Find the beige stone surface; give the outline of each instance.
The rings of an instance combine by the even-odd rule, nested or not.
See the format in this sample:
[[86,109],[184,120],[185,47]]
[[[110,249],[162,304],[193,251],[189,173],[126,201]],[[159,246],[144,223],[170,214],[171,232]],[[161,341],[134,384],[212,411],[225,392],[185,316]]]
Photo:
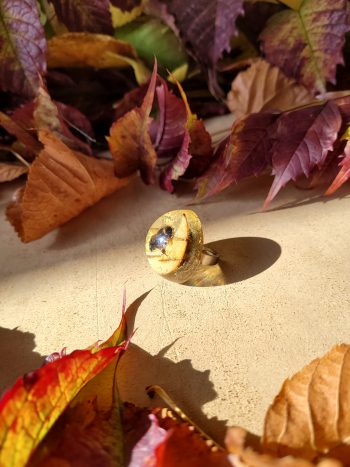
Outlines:
[[[224,257],[229,284],[220,287],[196,288],[166,282],[151,271],[144,254],[144,239],[148,228],[156,218],[168,210],[189,207],[191,195],[172,196],[154,187],[146,187],[138,180],[86,212],[60,229],[31,244],[22,245],[2,214],[0,252],[0,309],[1,317],[0,340],[0,389],[13,382],[16,376],[40,364],[42,356],[66,346],[70,349],[81,348],[98,339],[106,338],[119,322],[122,291],[126,286],[129,318],[137,330],[119,368],[119,384],[122,397],[142,405],[150,403],[143,388],[150,384],[160,384],[205,430],[217,437],[226,424],[241,424],[255,433],[261,433],[265,411],[284,379],[337,343],[350,342],[349,287],[350,268],[349,253],[350,240],[349,197],[336,198],[326,201],[316,198],[303,202],[299,200],[315,195],[291,186],[280,194],[269,212],[259,212],[271,179],[247,181],[204,204],[192,206],[203,221],[206,243],[213,242]],[[0,204],[3,212],[14,185],[0,187]]]

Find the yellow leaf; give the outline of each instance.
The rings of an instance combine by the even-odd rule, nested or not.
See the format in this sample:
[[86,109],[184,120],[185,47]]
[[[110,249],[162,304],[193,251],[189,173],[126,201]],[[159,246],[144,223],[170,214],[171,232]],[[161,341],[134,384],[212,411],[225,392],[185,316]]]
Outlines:
[[114,28],[120,27],[125,25],[132,21],[136,18],[141,15],[143,10],[141,6],[138,6],[134,8],[130,11],[123,11],[120,9],[112,5],[110,5],[110,10],[112,17],[112,23]]
[[133,68],[136,78],[139,84],[147,82],[150,76],[150,72],[138,58],[134,48],[126,42],[119,40],[107,35],[88,33],[68,33],[54,37],[48,41],[48,49],[47,62],[49,68],[71,67],[78,68],[86,67],[103,68],[122,68],[130,66]]

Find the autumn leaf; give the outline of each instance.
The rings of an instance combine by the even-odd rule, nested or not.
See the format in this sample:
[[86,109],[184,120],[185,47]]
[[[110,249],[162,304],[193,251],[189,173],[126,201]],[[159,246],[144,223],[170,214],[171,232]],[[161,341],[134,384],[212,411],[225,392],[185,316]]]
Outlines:
[[28,167],[25,166],[21,164],[9,163],[4,162],[0,162],[0,183],[4,182],[11,181],[19,177],[28,171]]
[[50,0],[53,4],[58,18],[71,32],[86,32],[112,34],[113,32],[112,23],[108,0]]
[[349,466],[350,453],[349,436],[349,411],[350,397],[348,380],[350,375],[349,345],[342,344],[335,347],[323,357],[315,360],[285,382],[268,411],[266,416],[263,439],[264,448],[269,452],[279,456],[286,455],[296,455],[308,460],[313,460],[322,455],[326,455],[342,461],[345,466]]
[[107,160],[98,160],[73,151],[55,136],[49,132],[42,130],[39,134],[40,139],[43,144],[44,148],[32,164],[28,174],[28,179],[25,187],[18,192],[15,198],[9,205],[6,213],[9,220],[19,235],[22,241],[27,242],[40,238],[45,234],[68,221],[79,214],[88,207],[96,203],[102,198],[111,194],[128,183],[128,179],[121,180],[115,177],[112,162]]
[[341,126],[342,120],[337,105],[330,101],[325,104],[313,106],[285,113],[276,121],[275,128],[271,130],[274,141],[272,149],[271,163],[273,170],[274,180],[264,205],[265,210],[283,186],[292,180],[296,180],[299,176],[304,175],[308,177],[314,167],[321,167],[324,162],[329,150],[331,150],[336,139]]
[[[209,77],[209,88],[213,94],[220,94],[220,88],[218,87],[216,66],[218,61],[222,56],[225,50],[230,51],[230,39],[237,33],[235,22],[238,16],[243,13],[243,0],[198,0],[194,3],[187,0],[171,0],[166,3],[168,11],[175,19],[175,24],[178,29],[183,42],[187,46],[189,51],[202,67]],[[167,22],[172,27],[171,20]]]
[[157,160],[157,156],[150,137],[149,128],[151,122],[150,115],[153,103],[157,76],[157,67],[155,62],[154,68],[148,89],[141,106],[131,110],[113,124],[110,130],[110,135],[107,139],[114,162],[115,168],[115,173],[120,177],[125,177],[139,170],[145,183],[155,183],[155,169]]
[[269,166],[271,162],[271,151],[272,143],[269,137],[269,132],[279,114],[265,113],[257,113],[245,117],[234,123],[229,138],[223,141],[218,147],[215,155],[215,159],[206,172],[198,179],[197,184],[198,193],[197,198],[202,199],[213,195],[220,192],[232,184],[248,177],[261,175]]
[[17,94],[29,97],[33,97],[36,93],[39,83],[39,77],[46,71],[46,42],[43,28],[40,22],[37,4],[35,0],[21,0],[21,2],[16,2],[9,0],[3,0],[0,5],[0,58],[1,62],[0,73],[0,87],[5,91],[10,91]]
[[34,155],[38,154],[42,148],[42,144],[38,141],[27,131],[19,124],[17,124],[15,120],[2,112],[0,112],[0,125],[9,133],[17,138],[25,147],[27,151]]
[[278,68],[271,65],[263,59],[256,59],[247,70],[239,73],[232,83],[231,89],[227,97],[227,105],[237,118],[247,114],[252,113],[270,110],[277,110],[284,111],[312,101],[313,97],[304,86],[298,84],[291,79],[286,77]]
[[109,347],[94,353],[89,350],[77,350],[66,356],[47,364],[43,367],[18,379],[14,386],[5,394],[0,402],[0,464],[8,466],[16,466],[25,465],[31,454],[45,436],[69,403],[88,382],[110,364],[125,347]]
[[339,172],[329,188],[326,191],[325,195],[331,195],[350,178],[350,141],[348,140],[345,145],[343,154],[341,156],[342,158],[339,164],[340,168]]
[[123,11],[130,11],[137,7],[141,5],[142,1],[143,0],[111,0],[112,5],[116,7],[117,7]]
[[107,35],[81,32],[82,33],[67,33],[52,38],[48,43],[48,54],[47,59],[48,67],[53,68],[67,67],[78,68],[86,67],[101,68],[119,68],[132,67],[139,83],[143,83],[147,81],[149,77],[149,71],[137,57],[135,50],[130,44]]
[[342,50],[345,40],[345,33],[350,30],[349,7],[347,0],[335,0],[331,2],[327,0],[304,0],[298,9],[281,11],[270,18],[261,36],[263,51],[268,61],[282,70],[286,76],[293,78],[314,93],[325,93],[327,81],[335,84],[336,66],[343,63]]

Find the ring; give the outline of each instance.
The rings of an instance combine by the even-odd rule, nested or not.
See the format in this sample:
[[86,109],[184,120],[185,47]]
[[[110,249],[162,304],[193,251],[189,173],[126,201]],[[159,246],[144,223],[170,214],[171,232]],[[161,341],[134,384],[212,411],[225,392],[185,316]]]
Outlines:
[[183,284],[192,279],[205,267],[211,267],[217,264],[219,256],[216,252],[209,248],[203,246],[203,234],[201,222],[196,213],[191,210],[175,210],[166,213],[157,219],[152,225],[147,233],[145,245],[146,255],[149,263],[153,270],[167,279],[178,283]]

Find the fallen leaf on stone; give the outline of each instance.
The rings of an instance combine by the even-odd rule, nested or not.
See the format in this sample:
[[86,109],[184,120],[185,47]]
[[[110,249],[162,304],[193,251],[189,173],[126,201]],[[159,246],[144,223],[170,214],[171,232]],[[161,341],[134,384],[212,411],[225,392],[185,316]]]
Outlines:
[[279,67],[286,76],[293,78],[314,93],[325,94],[327,81],[334,83],[337,64],[343,64],[342,51],[345,41],[345,33],[350,30],[349,6],[347,0],[305,0],[299,4],[297,9],[282,10],[271,17],[261,35],[262,48],[267,60],[272,64]]
[[[121,344],[119,340],[114,346],[110,337],[110,346],[101,349],[95,348],[91,350],[78,350],[56,359],[37,370],[20,377],[12,388],[4,394],[0,402],[0,465],[19,467],[26,465],[35,450],[40,446],[38,456],[31,465],[57,465],[57,455],[61,463],[66,455],[69,461],[76,454],[83,459],[90,454],[104,454],[103,459],[111,460],[113,455],[111,432],[115,436],[120,430],[120,423],[113,428],[112,421],[118,422],[119,412],[111,415],[111,405],[107,410],[97,405],[100,401],[95,399],[101,390],[100,380],[92,381],[125,350],[125,344]],[[55,451],[54,446],[48,444],[40,445],[57,420],[62,431],[58,439],[53,439],[63,450]],[[48,462],[40,463],[40,455],[54,457]],[[86,392],[80,393],[90,381],[90,386],[86,388]],[[107,444],[106,453],[101,449]],[[65,419],[58,418],[64,413]],[[120,451],[120,439],[118,449]],[[91,433],[88,428],[90,424]]]
[[279,456],[293,455],[312,461],[322,456],[330,457],[342,461],[345,467],[350,465],[350,446],[349,441],[350,419],[350,393],[349,389],[350,367],[350,349],[348,345],[343,344],[335,347],[324,356],[313,361],[290,379],[285,381],[279,393],[268,410],[266,417],[263,438],[263,447],[266,452]]
[[138,58],[134,48],[126,42],[119,40],[107,35],[82,32],[78,33],[68,33],[53,37],[48,43],[48,54],[47,59],[48,67],[53,68],[69,67],[78,68],[86,67],[101,68],[124,68],[130,66],[133,68],[136,78],[140,84],[146,82],[149,78],[150,73]]
[[236,118],[247,114],[270,110],[284,111],[310,102],[315,99],[304,86],[298,84],[293,80],[287,77],[276,67],[271,65],[263,59],[256,59],[247,70],[239,73],[232,83],[231,89],[227,97],[227,105]]
[[28,171],[28,167],[25,166],[21,164],[11,163],[0,162],[0,183],[4,182],[11,181],[19,177]]
[[9,205],[6,212],[8,219],[14,227],[23,242],[29,242],[39,238],[78,215],[88,207],[96,203],[102,198],[111,194],[128,183],[128,179],[119,179],[115,176],[113,162],[106,160],[99,160],[71,150],[66,145],[50,132],[44,130],[38,133],[44,148],[32,164],[28,174],[26,185],[18,192],[15,198]]

